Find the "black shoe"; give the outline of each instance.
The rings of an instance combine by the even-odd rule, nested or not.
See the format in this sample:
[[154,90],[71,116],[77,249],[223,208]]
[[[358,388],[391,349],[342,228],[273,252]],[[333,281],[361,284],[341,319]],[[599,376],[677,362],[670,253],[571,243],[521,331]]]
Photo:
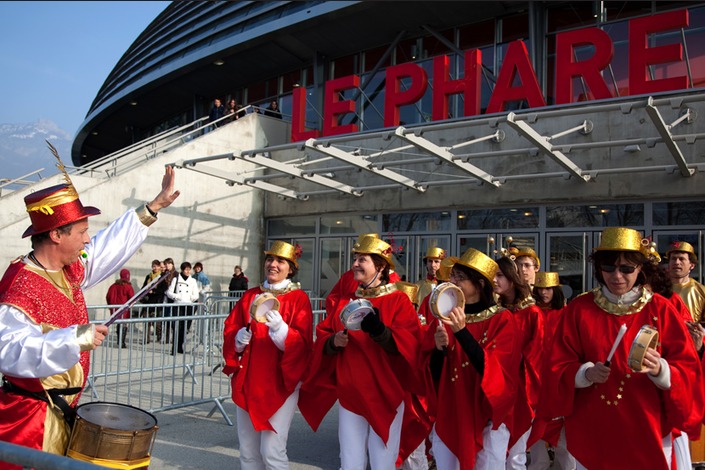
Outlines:
[[121,346],[121,348],[125,349],[129,347],[127,345],[123,343]]

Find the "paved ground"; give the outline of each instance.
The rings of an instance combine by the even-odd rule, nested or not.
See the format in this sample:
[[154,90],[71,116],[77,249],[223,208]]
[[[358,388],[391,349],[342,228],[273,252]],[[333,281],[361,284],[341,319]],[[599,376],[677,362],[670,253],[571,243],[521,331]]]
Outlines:
[[[149,470],[163,470],[186,469],[200,470],[207,469],[221,469],[236,470],[240,469],[237,433],[235,426],[229,426],[217,410],[211,417],[207,417],[212,408],[210,404],[156,413],[160,428],[159,428]],[[325,418],[318,432],[314,433],[299,413],[295,415],[289,435],[288,450],[291,470],[335,470],[339,468],[339,447],[337,433],[337,408],[333,408]],[[226,411],[233,421],[235,420],[235,406],[230,400],[223,405]]]

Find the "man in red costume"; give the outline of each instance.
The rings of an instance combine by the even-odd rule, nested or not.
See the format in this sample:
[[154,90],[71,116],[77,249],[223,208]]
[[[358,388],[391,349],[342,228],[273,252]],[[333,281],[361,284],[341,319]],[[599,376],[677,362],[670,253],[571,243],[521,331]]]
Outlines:
[[70,430],[70,421],[89,372],[90,351],[101,345],[109,330],[106,326],[88,324],[88,314],[82,290],[98,283],[113,274],[135,253],[147,236],[148,226],[155,222],[158,211],[170,205],[180,194],[174,190],[174,169],[167,166],[159,194],[150,202],[127,212],[93,237],[88,236],[88,217],[99,214],[100,210],[82,204],[74,187],[64,170],[66,183],[35,192],[24,198],[31,222],[23,237],[31,236],[33,251],[12,261],[0,282],[0,371],[3,375],[3,384],[0,393],[0,440],[63,455],[66,451]]

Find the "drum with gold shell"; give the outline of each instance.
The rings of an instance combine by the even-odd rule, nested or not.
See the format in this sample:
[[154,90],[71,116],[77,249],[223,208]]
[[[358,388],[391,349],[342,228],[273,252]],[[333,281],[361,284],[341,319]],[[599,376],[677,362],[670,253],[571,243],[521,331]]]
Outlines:
[[263,323],[267,322],[266,313],[271,310],[279,310],[280,304],[276,296],[268,292],[263,292],[255,297],[250,307],[250,315],[256,322]]
[[369,300],[360,298],[352,300],[341,310],[340,319],[346,329],[355,331],[361,329],[361,323],[363,318],[368,314],[373,312],[373,305]]
[[465,301],[463,291],[458,287],[450,282],[446,282],[438,285],[431,294],[429,298],[429,304],[432,314],[439,319],[447,319],[449,314],[454,307],[459,307],[464,308]]
[[637,372],[643,370],[643,362],[647,349],[651,348],[655,349],[658,343],[659,333],[652,325],[643,325],[637,334],[631,346],[628,358],[628,366],[633,370]]

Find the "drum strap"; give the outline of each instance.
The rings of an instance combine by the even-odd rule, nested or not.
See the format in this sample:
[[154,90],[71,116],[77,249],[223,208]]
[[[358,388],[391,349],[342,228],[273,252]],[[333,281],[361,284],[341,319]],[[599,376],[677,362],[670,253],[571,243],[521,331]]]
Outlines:
[[[76,413],[75,409],[68,404],[62,395],[75,395],[83,389],[80,387],[76,387],[61,389],[53,389],[45,390],[46,394],[26,390],[10,382],[3,375],[2,382],[2,389],[4,392],[36,399],[51,404],[52,402],[61,409],[64,418],[71,429],[75,420]],[[51,403],[48,397],[46,395],[50,395]]]

